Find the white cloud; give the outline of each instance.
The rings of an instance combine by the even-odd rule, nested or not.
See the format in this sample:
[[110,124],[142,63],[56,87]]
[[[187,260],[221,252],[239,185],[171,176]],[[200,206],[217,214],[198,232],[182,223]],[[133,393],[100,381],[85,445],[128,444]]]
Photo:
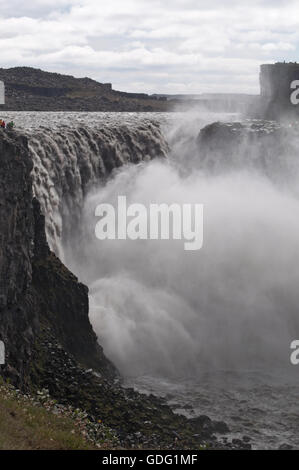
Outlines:
[[100,81],[111,81],[115,88],[131,91],[166,92],[188,92],[223,91],[258,92],[259,63],[281,60],[297,60],[299,37],[299,11],[298,2],[290,0],[270,1],[254,0],[250,2],[231,0],[224,1],[190,0],[95,0],[33,0],[27,4],[18,0],[0,1],[0,66],[30,65],[54,71],[82,76],[90,76]]

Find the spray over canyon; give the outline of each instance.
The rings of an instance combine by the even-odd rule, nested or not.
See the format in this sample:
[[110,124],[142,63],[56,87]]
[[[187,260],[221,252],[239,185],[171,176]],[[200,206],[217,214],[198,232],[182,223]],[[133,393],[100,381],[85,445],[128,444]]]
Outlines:
[[[299,172],[298,152],[299,134],[296,130],[279,127],[272,122],[248,121],[240,124],[235,116],[163,114],[138,115],[97,113],[89,126],[90,117],[74,114],[52,115],[52,127],[47,129],[34,121],[34,114],[30,116],[32,129],[28,128],[28,115],[15,113],[14,118],[24,126],[34,161],[34,190],[45,215],[48,240],[52,248],[90,289],[90,320],[106,355],[112,360],[124,377],[136,384],[142,376],[147,378],[139,387],[157,392],[157,380],[179,385],[183,381],[194,384],[224,374],[233,374],[232,384],[245,370],[259,374],[287,372],[294,378],[295,372],[289,365],[289,346],[299,328],[298,306],[299,252],[298,186]],[[182,249],[182,240],[97,240],[94,231],[96,222],[95,207],[101,203],[116,204],[118,195],[125,195],[129,202],[147,205],[154,203],[204,204],[204,243],[202,250],[189,252]],[[222,120],[228,123],[207,124]]]

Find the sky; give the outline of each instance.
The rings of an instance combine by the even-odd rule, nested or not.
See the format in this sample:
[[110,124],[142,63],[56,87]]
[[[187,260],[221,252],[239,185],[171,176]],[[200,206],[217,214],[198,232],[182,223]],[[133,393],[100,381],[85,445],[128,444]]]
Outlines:
[[232,92],[249,93],[259,93],[259,67],[261,63],[271,63],[277,61],[299,61],[299,0],[238,0],[41,0],[31,0],[27,2],[20,0],[0,0],[0,67],[31,66],[50,71],[69,74],[78,77],[90,77],[101,82],[112,82],[114,89],[133,92],[162,93],[196,93],[209,92],[228,93]]

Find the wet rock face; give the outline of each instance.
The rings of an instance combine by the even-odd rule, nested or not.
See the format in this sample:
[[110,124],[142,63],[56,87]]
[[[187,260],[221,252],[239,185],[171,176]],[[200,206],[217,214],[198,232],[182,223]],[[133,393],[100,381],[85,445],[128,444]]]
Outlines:
[[198,148],[200,160],[202,167],[212,171],[238,169],[244,167],[254,166],[259,169],[266,165],[265,159],[267,155],[272,149],[274,142],[279,140],[277,137],[281,134],[279,126],[275,123],[262,121],[250,121],[245,123],[237,122],[227,123],[215,122],[203,128],[200,132],[198,138]]
[[278,119],[288,117],[292,119],[298,119],[299,111],[299,107],[291,103],[291,93],[295,90],[290,87],[292,82],[299,79],[299,64],[295,63],[276,63],[274,64],[265,64],[261,65],[260,74],[261,96],[263,103],[262,111],[265,117],[269,119]]
[[34,222],[31,204],[32,199],[30,173],[32,169],[32,162],[27,157],[26,140],[21,137],[14,137],[1,129],[0,134],[0,309],[17,302],[20,296],[31,282],[32,272],[31,262],[32,256]]
[[200,169],[208,173],[219,174],[237,170],[254,171],[266,176],[275,181],[287,178],[291,181],[293,172],[298,166],[297,150],[299,139],[299,126],[280,126],[276,121],[254,120],[248,120],[243,122],[216,122],[206,126],[200,132],[197,139],[197,146],[198,158],[196,164]]
[[[31,173],[33,165],[26,138],[13,132],[1,131],[0,136],[0,299],[0,338],[6,345],[6,364],[2,370],[4,376],[9,377],[17,386],[26,387],[36,378],[36,363],[31,359],[38,356],[38,343],[43,330],[46,326],[62,346],[80,362],[99,371],[108,377],[113,377],[116,373],[115,369],[105,357],[101,348],[98,344],[88,318],[88,288],[79,283],[76,278],[49,249],[46,239],[44,218],[37,200],[33,199]],[[39,373],[43,374],[43,364],[39,361]]]
[[206,432],[207,435],[212,435],[210,434],[216,433],[225,434],[230,432],[228,425],[224,422],[220,421],[212,421],[208,416],[204,415],[200,415],[200,416],[193,418],[192,418],[188,421],[200,432]]
[[[97,342],[96,336],[89,321],[88,313],[89,309],[88,300],[88,288],[83,284],[78,282],[77,278],[73,275],[49,249],[47,254],[47,243],[43,246],[39,246],[39,251],[36,255],[33,264],[33,273],[32,286],[35,290],[38,301],[38,309],[39,317],[42,321],[42,326],[47,325],[50,330],[56,339],[58,339],[63,348],[73,354],[77,361],[95,369],[100,371],[106,377],[113,377],[116,373],[115,369],[105,356],[101,347]],[[44,236],[44,224],[43,229],[42,236]]]

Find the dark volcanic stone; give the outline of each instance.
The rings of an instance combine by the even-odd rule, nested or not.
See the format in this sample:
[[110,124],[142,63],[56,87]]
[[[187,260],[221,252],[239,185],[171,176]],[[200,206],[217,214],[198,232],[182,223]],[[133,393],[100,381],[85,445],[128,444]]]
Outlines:
[[113,90],[110,83],[101,83],[88,78],[76,78],[72,76],[52,73],[29,67],[15,67],[8,69],[0,68],[0,80],[5,82],[6,103],[0,107],[5,110],[22,111],[129,111],[164,111],[169,109],[171,105],[166,99],[162,100],[154,96],[138,93],[126,93]]
[[280,445],[278,449],[281,450],[291,450],[294,448],[290,445],[285,443],[281,445]]
[[230,432],[230,430],[228,426],[225,422],[221,421],[213,421],[212,424],[213,431],[217,433],[224,434]]
[[44,326],[48,327],[64,348],[84,364],[112,377],[116,375],[116,370],[104,355],[97,341],[88,318],[88,291],[49,249],[46,239],[44,224],[44,218],[41,214],[38,201],[33,199],[31,178],[32,162],[26,138],[14,132],[8,132],[1,130],[0,135],[0,320],[0,338],[6,345],[6,364],[1,372],[10,378],[16,386],[24,386],[32,381],[31,372],[37,365],[32,363],[32,357],[38,345],[38,339]]

